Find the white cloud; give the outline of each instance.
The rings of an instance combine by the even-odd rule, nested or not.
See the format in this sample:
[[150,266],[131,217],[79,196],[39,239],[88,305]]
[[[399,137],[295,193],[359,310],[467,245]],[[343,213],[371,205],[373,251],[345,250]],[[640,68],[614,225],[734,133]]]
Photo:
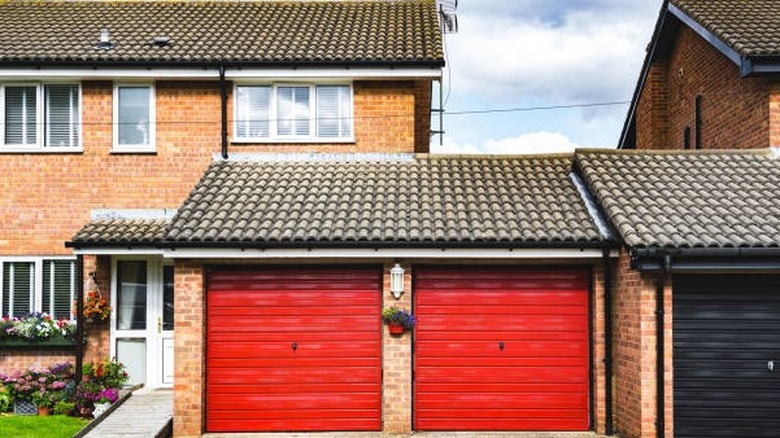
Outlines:
[[462,154],[531,154],[572,152],[579,146],[566,136],[558,132],[538,131],[517,136],[498,139],[489,139],[482,145],[461,144],[446,137],[444,146],[432,145],[432,153]]
[[452,69],[452,93],[463,94],[479,93],[491,98],[503,100],[537,98],[553,100],[558,103],[589,102],[629,99],[632,92],[657,11],[657,2],[637,2],[633,0],[606,0],[590,2],[544,2],[526,1],[520,2],[467,0],[462,2],[459,12],[460,33],[448,36],[449,65]]

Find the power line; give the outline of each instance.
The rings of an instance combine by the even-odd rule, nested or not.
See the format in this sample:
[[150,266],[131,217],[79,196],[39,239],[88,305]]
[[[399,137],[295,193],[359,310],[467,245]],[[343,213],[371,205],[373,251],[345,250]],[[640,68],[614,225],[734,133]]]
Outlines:
[[460,115],[479,114],[500,113],[519,112],[540,111],[545,110],[568,109],[585,108],[611,106],[624,105],[631,103],[631,101],[612,101],[610,102],[601,102],[585,103],[562,105],[523,107],[499,108],[479,110],[471,110],[453,111],[445,112],[445,115]]

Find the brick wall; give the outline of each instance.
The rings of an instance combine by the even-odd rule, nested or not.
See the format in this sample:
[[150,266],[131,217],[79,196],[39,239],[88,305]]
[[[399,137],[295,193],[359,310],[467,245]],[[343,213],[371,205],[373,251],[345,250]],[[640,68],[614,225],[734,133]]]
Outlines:
[[596,432],[604,434],[606,425],[606,386],[605,362],[606,358],[605,339],[604,297],[605,295],[603,269],[601,265],[597,265],[593,271],[591,305],[592,312],[591,317],[593,352],[591,359],[593,370],[593,390],[594,412],[591,413]]
[[[183,201],[221,146],[220,101],[219,87],[213,82],[156,82],[156,154],[112,154],[112,83],[89,81],[82,86],[83,140],[84,152],[77,154],[0,154],[0,224],[0,255],[58,255],[71,253],[63,245],[88,219],[92,209],[135,208],[175,208]],[[418,143],[414,135],[425,130],[425,122],[415,123],[415,113],[430,104],[430,81],[406,81],[384,82],[355,82],[356,144],[231,145],[230,152],[270,151],[283,152],[301,151],[358,152],[400,152],[427,151],[428,135]]]
[[772,84],[772,86],[769,98],[770,136],[770,147],[780,147],[780,81]]
[[650,66],[645,84],[640,96],[640,101],[636,113],[636,136],[637,148],[669,148],[673,147],[669,142],[668,136],[669,132],[668,105],[668,67],[665,60],[657,60]]
[[174,310],[175,314],[174,361],[175,365],[174,384],[174,435],[178,437],[199,436],[203,430],[205,378],[205,296],[204,270],[201,263],[184,260],[176,260],[174,268],[175,290]]
[[[656,436],[656,402],[657,398],[656,353],[655,276],[641,274],[629,268],[629,255],[623,251],[619,260],[613,292],[613,320],[615,395],[615,432],[623,438],[634,438]],[[666,281],[664,294],[665,374],[665,436],[673,437],[673,374],[672,351],[672,285]]]
[[[412,334],[408,331],[398,337],[390,335],[387,326],[382,325],[383,351],[383,432],[393,434],[410,433],[412,426]],[[405,270],[404,281],[404,293],[399,301],[395,299],[390,291],[390,280],[389,271],[395,264],[385,263],[383,273],[383,309],[389,307],[396,307],[406,310],[412,310],[412,286],[411,282],[412,270],[411,266],[407,264],[401,264]]]
[[[658,61],[652,68],[637,109],[637,149],[683,149],[683,132],[687,125],[691,130],[691,146],[695,145],[694,102],[697,95],[702,95],[702,148],[707,149],[763,148],[769,146],[769,118],[768,83],[764,78],[740,78],[738,67],[688,27],[681,26],[675,45],[667,59]],[[656,125],[664,119],[662,114],[655,114],[663,100],[663,93],[668,93],[666,138]],[[659,85],[658,80],[665,75],[667,86]],[[658,135],[648,135],[651,124]],[[665,69],[665,74],[657,71]]]

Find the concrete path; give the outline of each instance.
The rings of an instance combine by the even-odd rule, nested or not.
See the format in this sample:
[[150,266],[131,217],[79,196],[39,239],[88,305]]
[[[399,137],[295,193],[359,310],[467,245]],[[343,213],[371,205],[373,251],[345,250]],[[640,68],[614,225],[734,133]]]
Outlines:
[[341,432],[337,433],[274,433],[240,434],[214,433],[204,435],[204,437],[211,438],[383,438],[395,437],[430,438],[605,438],[604,436],[595,434],[590,432],[414,432],[410,434],[392,435],[379,432],[373,433],[366,433],[360,432],[352,433]]
[[154,438],[158,436],[168,436],[164,434],[161,435],[173,417],[173,390],[160,390],[148,391],[140,390],[134,392],[132,396],[114,411],[109,414],[105,419],[87,434],[84,438],[101,438],[105,437],[132,438]]

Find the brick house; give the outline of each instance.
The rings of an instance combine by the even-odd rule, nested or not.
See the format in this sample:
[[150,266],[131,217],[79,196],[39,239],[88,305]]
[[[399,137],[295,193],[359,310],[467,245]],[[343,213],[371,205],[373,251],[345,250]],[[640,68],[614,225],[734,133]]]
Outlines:
[[[111,354],[128,366],[133,383],[174,390],[176,436],[197,436],[210,431],[314,430],[608,430],[611,410],[606,307],[612,253],[606,228],[594,218],[592,201],[572,172],[572,156],[506,157],[437,157],[428,155],[432,82],[439,79],[444,62],[438,13],[433,0],[383,1],[340,2],[9,2],[0,4],[0,78],[4,123],[0,176],[4,190],[0,244],[3,315],[19,316],[32,309],[70,315],[72,300],[91,279],[112,302],[112,317],[106,324],[80,324],[88,333],[85,360]],[[420,322],[413,333],[393,338],[380,324],[380,310],[391,305],[413,310]],[[71,358],[74,352],[39,349],[9,352],[0,359],[0,370]]]
[[780,26],[777,1],[771,0],[744,1],[734,0],[670,0],[663,3],[639,78],[618,145],[622,149],[734,149],[780,147],[780,46],[776,37]]
[[622,437],[646,437],[777,436],[780,431],[778,393],[780,381],[775,370],[780,344],[780,225],[779,197],[780,161],[771,150],[736,151],[612,151],[577,150],[574,164],[622,245],[615,274],[612,308],[615,394],[615,432]]

